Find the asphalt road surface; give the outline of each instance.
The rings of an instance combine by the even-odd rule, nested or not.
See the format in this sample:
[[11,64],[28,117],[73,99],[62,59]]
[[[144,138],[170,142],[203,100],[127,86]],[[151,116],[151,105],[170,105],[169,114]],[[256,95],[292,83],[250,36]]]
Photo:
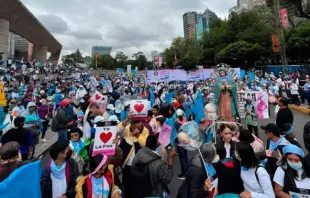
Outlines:
[[[294,127],[296,132],[297,138],[301,145],[304,147],[303,136],[303,128],[305,124],[305,123],[309,121],[309,116],[306,114],[295,111],[293,111],[294,115]],[[184,181],[182,180],[177,179],[177,175],[180,174],[180,165],[178,156],[176,155],[174,162],[174,174],[172,182],[170,183],[169,188],[171,192],[171,197],[176,197],[178,190],[182,183]],[[262,125],[265,125],[269,123],[275,123],[275,117],[273,114],[273,107],[271,107],[271,114],[272,114],[270,119],[264,119],[259,121],[259,127]],[[46,153],[42,158],[42,167],[45,168],[47,164],[50,159],[48,152],[46,152]],[[266,141],[266,136],[264,132],[260,129],[259,129],[260,137],[265,143]],[[189,159],[197,154],[197,152],[190,151],[188,154],[189,154]]]

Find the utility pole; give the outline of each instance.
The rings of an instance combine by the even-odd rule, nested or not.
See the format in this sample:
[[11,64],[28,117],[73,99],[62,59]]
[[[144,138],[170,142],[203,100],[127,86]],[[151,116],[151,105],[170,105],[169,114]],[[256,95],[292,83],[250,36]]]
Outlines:
[[280,50],[281,62],[282,64],[285,68],[287,71],[287,66],[288,66],[285,46],[285,42],[284,33],[281,20],[280,12],[281,8],[280,4],[280,0],[273,0],[274,2],[274,8],[276,19],[276,24],[277,32],[279,36],[280,44]]

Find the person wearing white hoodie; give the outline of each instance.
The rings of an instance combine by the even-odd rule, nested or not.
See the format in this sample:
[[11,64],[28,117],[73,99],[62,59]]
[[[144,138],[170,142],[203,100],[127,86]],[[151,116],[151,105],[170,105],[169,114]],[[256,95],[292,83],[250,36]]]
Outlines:
[[76,92],[76,99],[79,103],[80,99],[82,99],[87,93],[87,92],[83,86],[84,85],[80,85]]

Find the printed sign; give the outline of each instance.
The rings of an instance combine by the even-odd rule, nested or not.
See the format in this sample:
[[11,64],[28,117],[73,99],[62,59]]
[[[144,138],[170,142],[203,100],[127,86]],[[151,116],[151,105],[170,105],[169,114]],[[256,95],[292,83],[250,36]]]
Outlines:
[[99,102],[103,99],[103,95],[99,92],[97,90],[89,100],[90,102],[94,102],[95,103]]
[[190,81],[194,81],[203,80],[203,75],[202,70],[196,70],[198,71],[190,72],[188,74],[188,80]]
[[260,119],[268,119],[269,117],[269,110],[268,93],[263,91],[246,91],[244,92],[238,92],[237,105],[238,111],[240,118],[245,118],[245,102],[247,98],[250,98],[252,101],[252,103],[255,107],[256,112],[257,112],[259,120]]
[[147,118],[148,108],[148,100],[140,99],[136,100],[131,100],[130,103],[130,107],[131,119],[136,120],[145,119]]
[[131,65],[127,65],[127,72],[128,74],[131,73]]
[[292,195],[293,198],[310,198],[310,189],[304,189],[292,188],[287,189],[289,190],[289,194]]
[[115,151],[115,143],[113,143],[113,140],[116,136],[116,126],[106,126],[102,127],[96,127],[95,137],[94,146],[92,154],[92,156],[99,154],[101,154],[109,156],[114,155]]

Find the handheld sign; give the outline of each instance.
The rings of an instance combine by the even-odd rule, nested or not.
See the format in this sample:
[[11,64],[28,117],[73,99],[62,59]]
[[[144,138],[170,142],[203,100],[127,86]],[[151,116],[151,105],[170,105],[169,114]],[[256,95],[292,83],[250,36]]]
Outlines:
[[116,126],[106,126],[102,127],[96,127],[95,137],[94,146],[92,154],[92,156],[94,156],[98,154],[102,154],[105,155],[110,156],[114,155],[115,151],[115,143],[113,143],[113,140],[116,136]]
[[131,119],[134,120],[138,120],[145,119],[147,118],[148,108],[148,100],[142,99],[139,99],[135,100],[131,100],[130,103],[130,107]]
[[89,102],[97,103],[101,101],[103,98],[103,96],[100,92],[96,91],[89,100]]

